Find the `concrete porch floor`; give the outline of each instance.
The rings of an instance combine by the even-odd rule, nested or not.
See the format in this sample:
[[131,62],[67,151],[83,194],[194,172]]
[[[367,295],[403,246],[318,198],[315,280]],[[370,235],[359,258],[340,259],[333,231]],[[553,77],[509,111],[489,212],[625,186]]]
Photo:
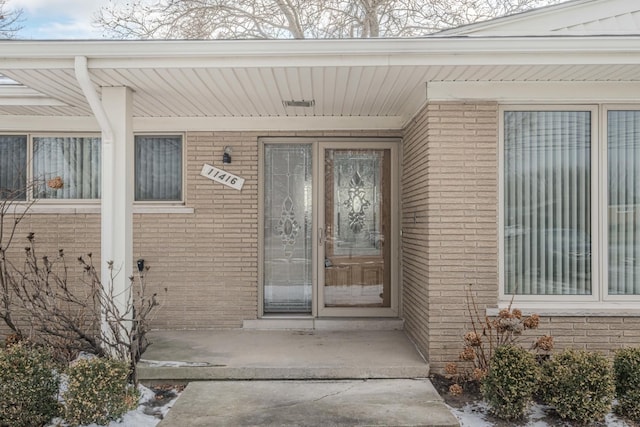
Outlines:
[[159,331],[149,334],[151,344],[138,367],[140,381],[145,384],[175,382],[190,383],[158,427],[259,426],[263,427],[302,426],[340,426],[344,427],[367,426],[421,426],[456,427],[460,425],[428,379],[429,366],[402,330],[256,330],[238,329],[203,331]]
[[138,366],[139,379],[142,383],[161,382],[185,382],[203,380],[363,379],[426,378],[429,373],[429,365],[418,352],[413,344],[401,330],[360,330],[338,331],[314,330],[258,330],[235,329],[229,330],[186,331],[156,331],[149,334],[151,343]]

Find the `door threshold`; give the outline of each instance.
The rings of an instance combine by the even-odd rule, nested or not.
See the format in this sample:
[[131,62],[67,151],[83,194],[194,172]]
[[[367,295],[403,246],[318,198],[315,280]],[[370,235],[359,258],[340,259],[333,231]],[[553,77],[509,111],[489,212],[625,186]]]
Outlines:
[[282,316],[273,317],[269,316],[258,319],[247,320],[243,321],[243,329],[258,330],[314,330],[337,331],[376,330],[404,330],[404,323],[403,319],[395,318],[322,318]]

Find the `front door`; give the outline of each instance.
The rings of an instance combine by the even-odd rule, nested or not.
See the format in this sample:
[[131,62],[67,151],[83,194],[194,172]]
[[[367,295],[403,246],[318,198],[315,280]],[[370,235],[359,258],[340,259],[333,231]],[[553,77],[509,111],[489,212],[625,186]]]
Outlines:
[[292,143],[264,141],[263,150],[263,182],[262,201],[263,215],[261,276],[262,280],[262,314],[303,314],[317,316],[398,316],[396,251],[397,243],[397,189],[397,143],[376,141],[368,142],[339,142],[315,141]]

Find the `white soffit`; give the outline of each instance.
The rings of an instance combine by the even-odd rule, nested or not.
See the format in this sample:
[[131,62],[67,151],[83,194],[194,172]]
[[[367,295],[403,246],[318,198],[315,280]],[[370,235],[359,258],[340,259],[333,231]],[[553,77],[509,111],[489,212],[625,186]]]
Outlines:
[[[128,86],[134,91],[133,119],[150,126],[155,117],[174,126],[178,119],[190,119],[191,126],[199,129],[214,124],[231,128],[256,127],[261,129],[318,128],[330,127],[332,122],[340,129],[371,128],[401,128],[426,101],[429,92],[450,99],[464,99],[461,88],[468,92],[470,99],[484,94],[491,99],[499,99],[486,84],[511,83],[511,94],[518,90],[517,82],[585,83],[583,94],[588,97],[591,82],[609,82],[619,94],[619,85],[640,81],[640,37],[476,38],[438,38],[425,39],[242,41],[148,41],[144,42],[108,41],[80,42],[0,42],[0,73],[20,84],[21,99],[0,88],[0,115],[31,117],[48,116],[91,117],[92,113],[74,75],[75,56],[87,56],[90,76],[97,92],[101,87]],[[283,106],[286,100],[314,100],[310,108]]]

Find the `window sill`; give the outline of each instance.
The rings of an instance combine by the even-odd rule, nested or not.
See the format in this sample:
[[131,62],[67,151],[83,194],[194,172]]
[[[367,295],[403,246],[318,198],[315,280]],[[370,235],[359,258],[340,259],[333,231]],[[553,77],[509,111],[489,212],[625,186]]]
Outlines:
[[[589,303],[548,303],[540,304],[523,302],[519,304],[515,303],[511,307],[520,309],[524,315],[537,314],[544,317],[640,317],[640,309],[638,303],[595,302]],[[509,302],[501,302],[498,308],[487,308],[485,313],[489,316],[497,316],[500,310],[509,306]]]
[[[11,208],[7,213],[10,214],[15,213],[20,214],[26,211],[35,214],[101,214],[101,208],[99,204],[35,204],[30,206],[24,205],[16,205],[15,208]],[[181,205],[133,205],[133,214],[194,214],[194,208]]]
[[133,205],[133,214],[192,214],[195,212],[194,208],[181,205]]

